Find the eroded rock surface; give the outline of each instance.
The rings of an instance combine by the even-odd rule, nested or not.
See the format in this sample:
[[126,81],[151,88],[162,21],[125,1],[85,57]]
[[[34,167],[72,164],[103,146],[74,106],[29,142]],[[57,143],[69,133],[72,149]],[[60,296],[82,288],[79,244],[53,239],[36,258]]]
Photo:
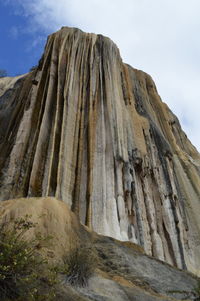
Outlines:
[[63,282],[58,293],[57,301],[133,301],[158,301],[195,300],[195,289],[198,285],[198,279],[193,275],[185,271],[180,270],[144,254],[140,247],[130,242],[122,242],[109,237],[101,236],[81,225],[75,215],[71,212],[66,204],[52,197],[28,198],[10,200],[0,203],[0,224],[23,217],[27,214],[32,217],[30,219],[36,224],[34,228],[28,231],[29,238],[36,233],[40,232],[44,236],[52,235],[52,240],[41,249],[47,258],[49,263],[61,263],[64,256],[71,250],[79,244],[86,245],[91,245],[93,252],[96,252],[96,260],[97,264],[92,277],[89,279],[88,286],[82,288],[77,286],[73,287],[65,282]]
[[30,197],[53,196],[67,203],[83,223],[98,233],[122,240],[128,240],[142,246],[146,253],[180,268],[186,269],[199,274],[200,265],[200,155],[188,140],[177,119],[159,97],[154,83],[150,76],[123,63],[116,45],[108,38],[98,35],[85,33],[79,30],[64,27],[59,31],[49,36],[43,56],[39,63],[38,68],[18,81],[9,92],[9,98],[6,90],[0,98],[0,199],[5,200],[20,197]]

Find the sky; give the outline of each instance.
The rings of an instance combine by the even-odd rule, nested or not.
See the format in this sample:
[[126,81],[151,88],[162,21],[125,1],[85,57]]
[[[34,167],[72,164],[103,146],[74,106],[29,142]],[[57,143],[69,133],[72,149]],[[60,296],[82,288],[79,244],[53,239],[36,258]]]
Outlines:
[[194,0],[83,0],[0,0],[0,69],[6,69],[10,77],[28,72],[30,68],[38,63],[43,51],[47,36],[63,26],[77,27],[87,32],[99,33],[110,37],[119,47],[123,61],[150,74],[155,82],[159,93],[162,99],[178,117],[184,130],[189,138],[200,152],[200,49],[200,41],[199,37],[200,27],[200,0]]

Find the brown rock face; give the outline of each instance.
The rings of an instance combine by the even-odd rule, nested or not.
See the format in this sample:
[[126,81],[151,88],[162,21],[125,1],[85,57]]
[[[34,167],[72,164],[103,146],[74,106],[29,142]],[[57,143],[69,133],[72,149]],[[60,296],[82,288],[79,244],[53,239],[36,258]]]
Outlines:
[[0,101],[0,199],[5,200],[20,197],[35,196],[54,196],[66,202],[79,217],[82,222],[99,233],[123,240],[129,240],[142,246],[146,253],[181,268],[185,268],[199,274],[200,264],[200,155],[191,144],[182,130],[177,119],[159,97],[154,83],[150,76],[123,63],[117,47],[111,40],[100,35],[84,33],[77,29],[63,28],[48,38],[44,54],[36,70],[15,82],[11,81],[3,84],[0,79],[1,94]]

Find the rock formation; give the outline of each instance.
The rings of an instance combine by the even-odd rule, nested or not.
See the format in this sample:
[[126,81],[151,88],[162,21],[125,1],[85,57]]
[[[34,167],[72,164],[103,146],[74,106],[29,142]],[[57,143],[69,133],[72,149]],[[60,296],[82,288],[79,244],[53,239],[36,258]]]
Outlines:
[[79,30],[65,27],[48,37],[44,53],[36,70],[18,79],[0,79],[0,200],[25,197],[40,197],[53,196],[67,203],[79,218],[81,222],[100,234],[141,245],[146,253],[175,266],[198,274],[200,269],[200,155],[187,138],[176,117],[161,100],[151,77],[147,74],[123,63],[116,45],[108,38],[98,35],[85,33]]
[[31,221],[36,222],[36,227],[28,231],[27,235],[29,239],[36,233],[40,232],[44,236],[51,235],[53,240],[44,247],[43,251],[49,262],[53,263],[59,262],[63,256],[67,254],[69,247],[73,248],[80,244],[87,246],[92,246],[92,252],[96,252],[96,268],[93,275],[90,279],[87,287],[79,288],[63,284],[59,291],[55,301],[157,301],[166,301],[195,300],[195,289],[198,285],[198,279],[194,276],[185,271],[179,270],[171,266],[144,254],[139,246],[129,242],[121,242],[109,237],[101,236],[89,230],[79,222],[75,215],[71,212],[66,204],[51,197],[45,197],[41,198],[27,198],[10,200],[0,203],[0,223],[12,221],[22,217],[27,214],[31,216]]

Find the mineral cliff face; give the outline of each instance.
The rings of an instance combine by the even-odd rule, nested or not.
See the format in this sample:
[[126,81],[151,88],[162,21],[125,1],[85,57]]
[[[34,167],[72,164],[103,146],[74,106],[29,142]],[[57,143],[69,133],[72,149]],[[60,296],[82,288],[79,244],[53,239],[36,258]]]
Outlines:
[[106,235],[122,240],[129,240],[142,246],[146,253],[180,268],[187,269],[198,274],[200,269],[200,155],[188,140],[177,119],[159,97],[154,83],[150,76],[123,63],[116,45],[108,38],[98,35],[85,33],[79,30],[65,27],[48,38],[44,54],[40,61],[37,69],[20,79],[0,79],[0,199],[5,200],[20,197],[28,197],[53,196],[67,203],[84,224],[101,234]]

